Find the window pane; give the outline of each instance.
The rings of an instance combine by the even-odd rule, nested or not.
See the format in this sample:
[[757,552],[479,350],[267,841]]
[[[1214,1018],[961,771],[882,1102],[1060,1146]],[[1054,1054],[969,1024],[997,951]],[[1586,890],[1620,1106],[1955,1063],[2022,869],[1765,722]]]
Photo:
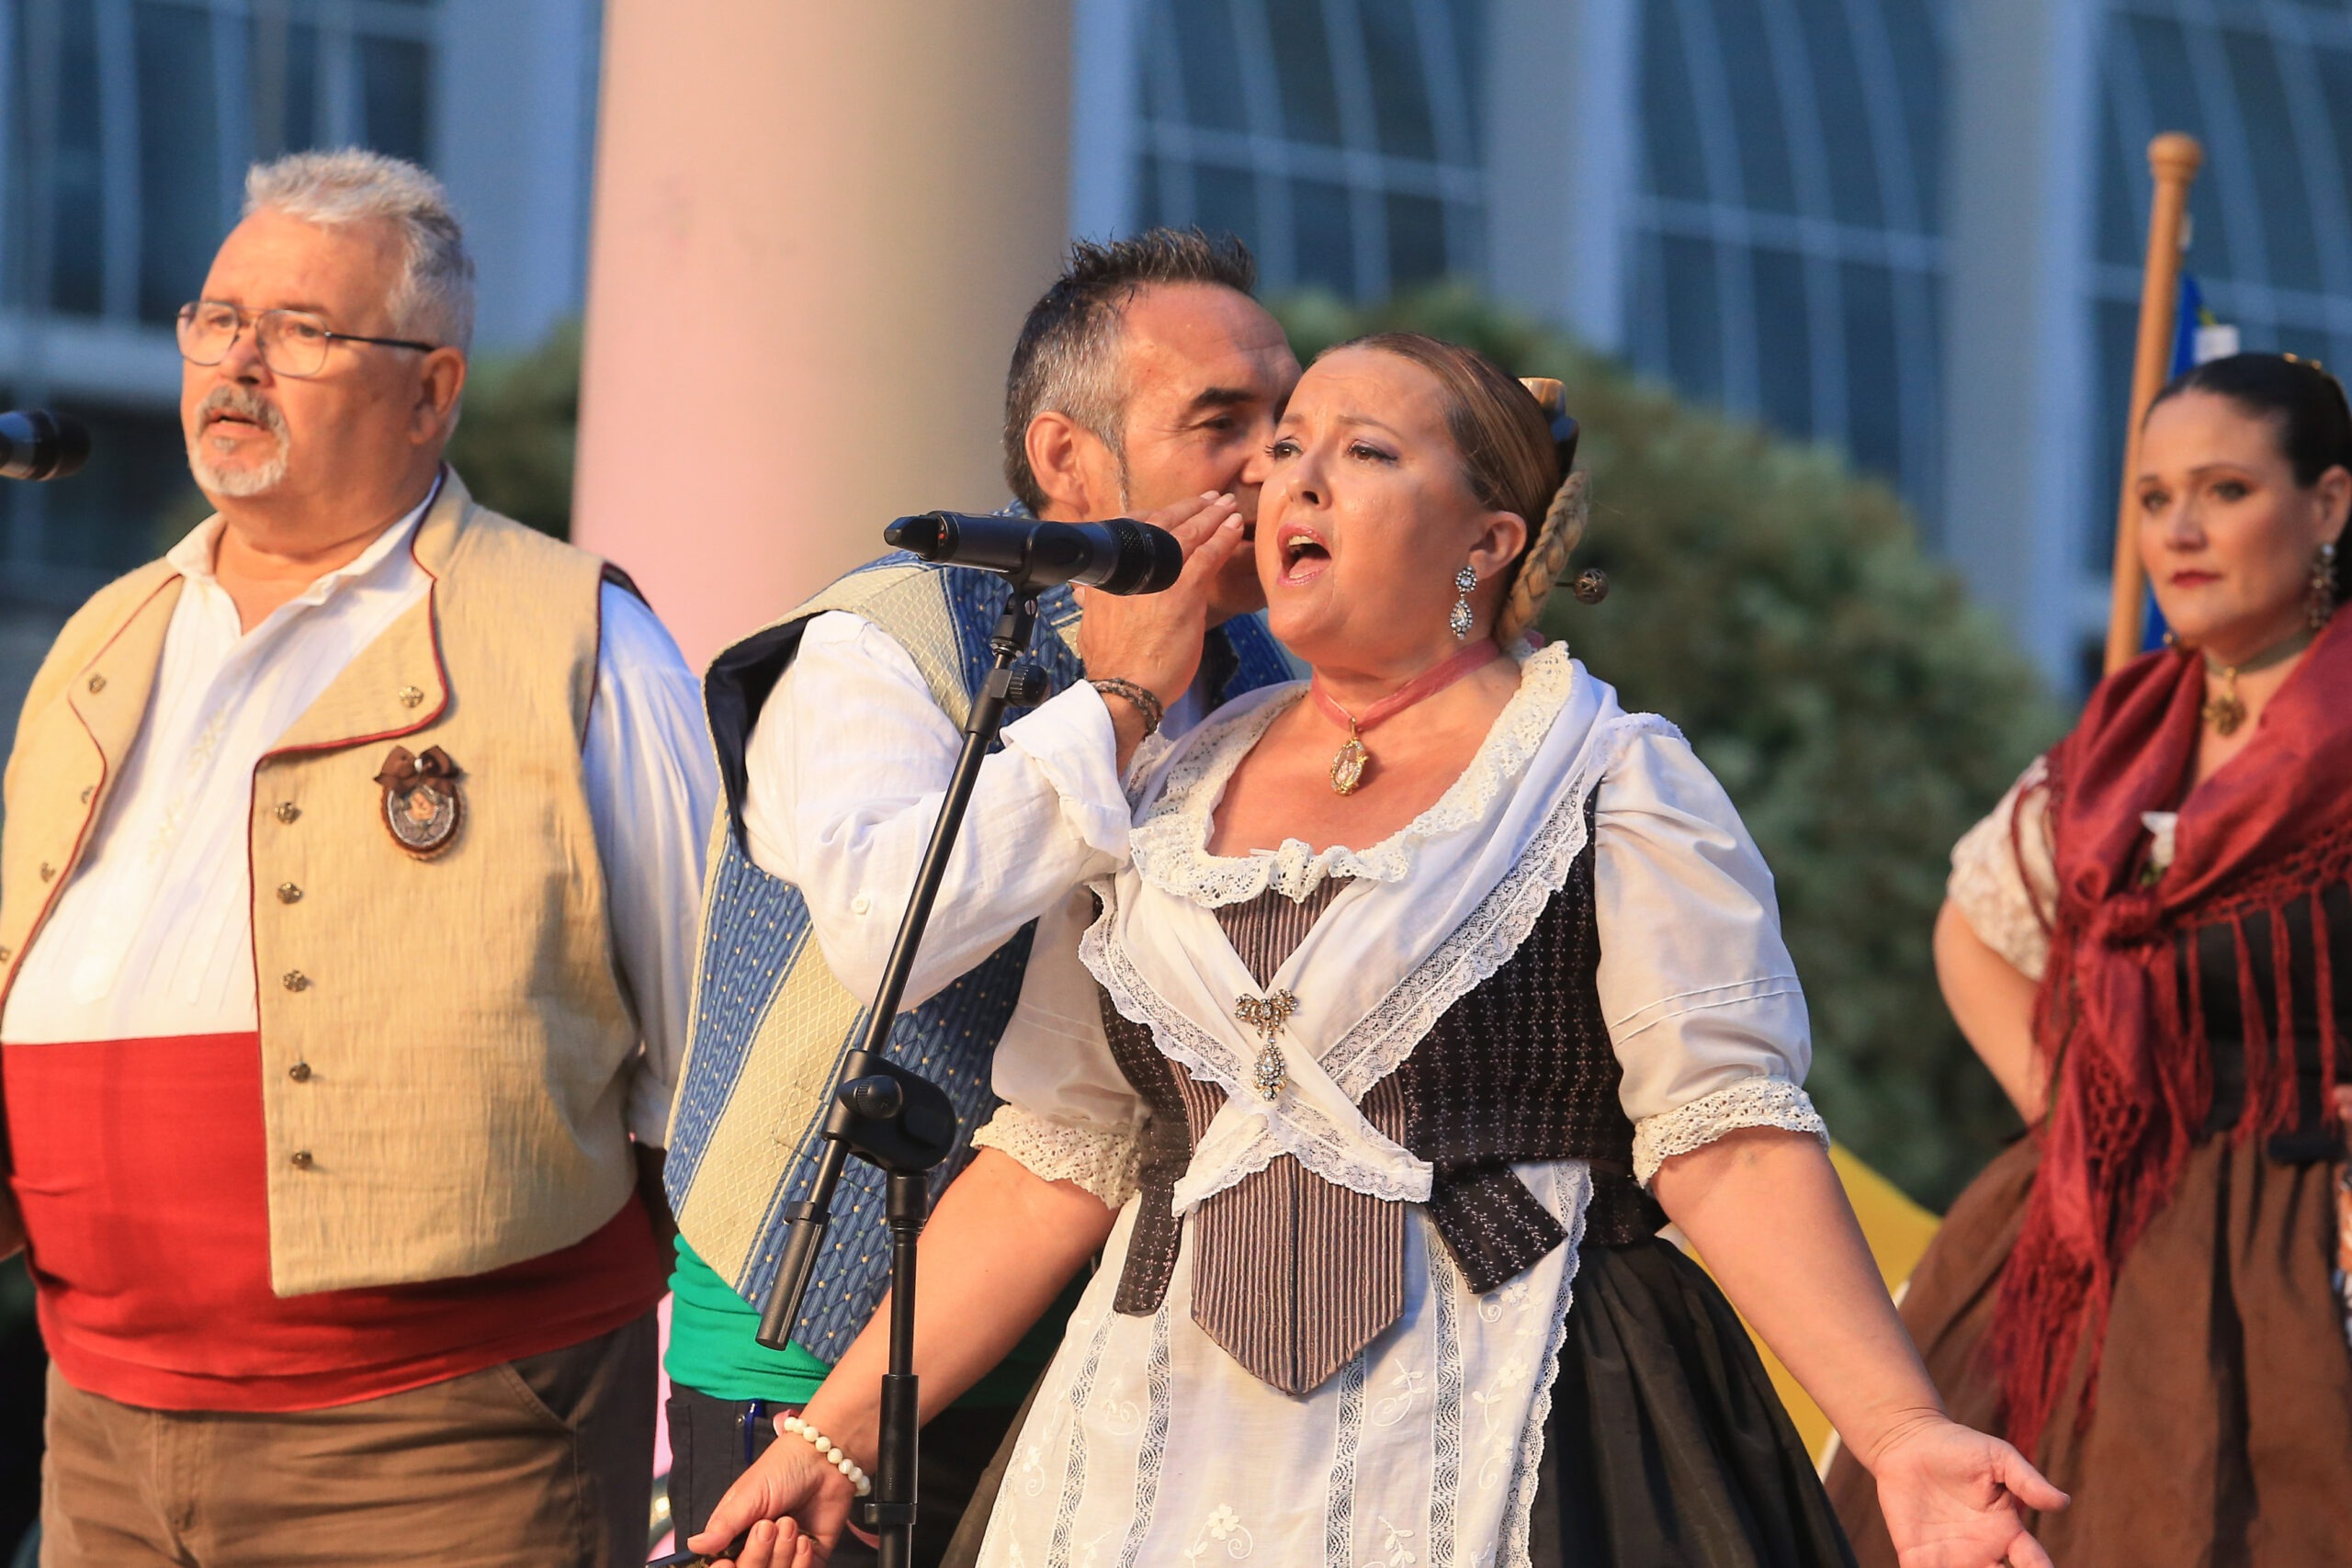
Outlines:
[[1266,25],[1271,38],[1285,134],[1292,140],[1335,148],[1343,142],[1322,0],[1265,0]]
[[1763,420],[1773,428],[1802,439],[1813,434],[1812,348],[1804,258],[1791,252],[1761,250],[1751,253],[1757,327],[1757,351]]
[[1250,172],[1204,164],[1193,169],[1194,204],[1193,220],[1213,235],[1229,232],[1238,236],[1254,251],[1261,249],[1255,176]]
[[1238,48],[1228,9],[1222,0],[1195,0],[1181,4],[1169,0],[1165,9],[1176,40],[1183,83],[1185,119],[1193,126],[1239,130],[1249,123],[1241,94]]
[[220,206],[216,87],[209,15],[175,6],[145,4],[135,9],[136,73],[139,96],[139,160],[141,229],[138,311],[142,320],[169,321],[179,305],[197,293],[226,225]]
[[359,46],[367,141],[374,149],[421,164],[428,162],[427,55],[421,42],[378,38],[362,39]]
[[1436,149],[1423,62],[1414,27],[1410,0],[1358,0],[1380,151],[1394,155],[1423,159],[1435,158]]
[[[2132,16],[2124,24],[2136,49],[2150,103],[2158,106],[2166,130],[2179,130],[2206,141],[2207,114],[2196,90],[2186,38],[2178,23]],[[2199,273],[2215,276],[2236,276],[2227,228],[2222,220],[2213,178],[2200,178],[2191,188],[2190,206],[2195,248],[2190,265]],[[2148,184],[2143,153],[2136,153],[2133,207],[2140,212],[2139,226],[2144,235]]]
[[1343,186],[1321,181],[1299,180],[1293,182],[1291,194],[1295,236],[1294,244],[1298,282],[1303,286],[1320,286],[1351,297],[1356,287],[1351,213],[1349,194]]
[[1905,138],[1922,222],[1929,232],[1941,232],[1941,195],[1944,58],[1934,8],[1949,0],[1865,0],[1881,13],[1899,91],[1894,95],[1904,123]]
[[1842,222],[1875,228],[1883,221],[1875,148],[1879,134],[1869,115],[1859,63],[1842,0],[1796,0],[1795,8],[1804,28],[1828,174],[1833,216]]
[[2110,92],[2102,112],[2098,128],[2098,219],[2099,260],[2109,264],[2138,267],[2144,260],[2146,217],[2140,209],[2142,182],[2134,182],[2125,143],[2125,136]]
[[1135,223],[1139,230],[1170,223],[1175,220],[1163,209],[1160,159],[1147,152],[1136,159],[1135,207]]
[[1745,205],[1762,210],[1794,214],[1797,207],[1788,145],[1788,132],[1758,0],[1716,0],[1713,6],[1723,56],[1722,70],[1729,85]]
[[1487,37],[1485,0],[1440,0],[1453,32],[1454,58],[1458,68],[1469,80],[1464,96],[1468,114],[1472,156],[1483,158],[1485,148],[1485,93],[1480,89],[1486,59]]
[[1392,194],[1386,199],[1386,221],[1391,289],[1399,290],[1442,276],[1447,269],[1443,205],[1436,199],[1412,195]]
[[248,22],[248,72],[252,101],[251,118],[255,156],[264,160],[317,144],[319,36],[315,26],[288,21],[282,14],[262,10]]
[[2222,35],[2239,110],[2253,153],[2251,160],[2259,203],[2270,283],[2279,287],[2317,291],[2324,287],[2312,222],[2312,193],[2305,184],[2301,148],[2287,109],[2286,90],[2269,39],[2235,30]]
[[1846,264],[1839,268],[1847,357],[1848,401],[1848,446],[1859,467],[1894,481],[1901,474],[1902,389],[1897,372],[1892,277],[1885,267],[1866,264]]
[[1668,330],[1668,364],[1672,380],[1684,395],[1703,401],[1720,401],[1724,389],[1723,355],[1715,246],[1713,242],[1668,236],[1660,243],[1664,279],[1664,313]]
[[1674,4],[1651,4],[1644,6],[1641,121],[1645,164],[1652,192],[1666,197],[1706,201],[1710,194],[1699,129],[1699,111],[1690,80],[1685,48]]
[[2317,67],[2321,92],[2335,145],[2338,171],[2346,177],[2352,177],[2352,51],[2337,49],[2318,49],[2312,51]]
[[103,168],[100,138],[100,97],[95,12],[88,6],[74,6],[51,9],[58,29],[43,41],[32,28],[23,29],[28,47],[20,56],[18,93],[28,117],[49,109],[49,124],[33,128],[36,138],[48,141],[51,164],[50,209],[49,302],[53,310],[96,315],[104,310]]

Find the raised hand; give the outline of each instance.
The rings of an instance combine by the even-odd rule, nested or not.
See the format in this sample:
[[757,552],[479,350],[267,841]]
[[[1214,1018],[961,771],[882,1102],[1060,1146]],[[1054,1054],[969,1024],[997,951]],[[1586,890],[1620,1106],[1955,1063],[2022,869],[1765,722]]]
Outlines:
[[1083,610],[1077,647],[1091,678],[1114,677],[1135,682],[1171,705],[1190,685],[1197,671],[1206,631],[1210,592],[1218,573],[1242,544],[1244,531],[1234,495],[1208,492],[1152,513],[1145,521],[1172,533],[1186,554],[1186,566],[1175,585],[1157,594],[1114,595],[1081,590]]
[[1939,1416],[1921,1421],[1883,1446],[1872,1465],[1883,1516],[1903,1568],[2052,1568],[2052,1560],[2024,1526],[2024,1510],[2056,1511],[2069,1501],[2008,1443]]
[[[848,1480],[808,1443],[788,1434],[771,1446],[722,1496],[705,1529],[684,1543],[718,1562],[743,1568],[821,1568],[843,1529],[854,1494]],[[739,1560],[715,1557],[748,1529],[746,1547]]]

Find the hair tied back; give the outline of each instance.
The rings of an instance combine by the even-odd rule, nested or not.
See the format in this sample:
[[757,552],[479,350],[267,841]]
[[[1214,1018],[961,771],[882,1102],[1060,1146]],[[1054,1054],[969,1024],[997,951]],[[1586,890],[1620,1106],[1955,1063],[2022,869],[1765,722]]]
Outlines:
[[[1523,378],[1521,382],[1552,425],[1561,458],[1562,480],[1521,561],[1510,592],[1498,615],[1494,636],[1507,647],[1516,642],[1534,625],[1552,592],[1566,572],[1570,557],[1585,532],[1589,519],[1589,475],[1572,467],[1577,442],[1577,423],[1563,412],[1564,387],[1556,378]],[[1582,603],[1596,604],[1607,592],[1606,578],[1596,569],[1580,574],[1572,591]]]

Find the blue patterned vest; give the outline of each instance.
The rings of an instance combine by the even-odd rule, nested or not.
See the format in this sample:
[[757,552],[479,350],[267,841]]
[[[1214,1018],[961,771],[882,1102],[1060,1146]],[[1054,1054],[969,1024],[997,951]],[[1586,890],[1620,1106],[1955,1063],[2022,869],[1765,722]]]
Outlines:
[[[724,792],[713,829],[688,1049],[669,1133],[666,1186],[687,1245],[749,1303],[763,1306],[780,1256],[784,1208],[806,1196],[819,1160],[825,1096],[838,1053],[861,1026],[870,998],[852,995],[825,965],[801,892],[751,861],[741,822],[747,743],[760,709],[794,656],[806,622],[828,610],[853,613],[889,633],[911,657],[942,710],[961,726],[992,660],[988,642],[1006,598],[1002,579],[893,554],[847,575],[786,616],[719,654],[706,677],[706,699]],[[943,1086],[960,1117],[956,1153],[933,1177],[933,1196],[969,1156],[968,1138],[997,1104],[990,1089],[991,1055],[1018,999],[1035,922],[897,1023],[888,1039],[891,1058]],[[851,1160],[837,1191],[827,1244],[791,1338],[823,1360],[836,1361],[877,1306],[888,1282],[883,1175],[864,1161]],[[1295,674],[1259,615],[1212,631],[1203,667],[1213,704]],[[1032,656],[1057,692],[1083,677],[1075,645],[1080,610],[1062,587],[1041,596],[1041,628]]]

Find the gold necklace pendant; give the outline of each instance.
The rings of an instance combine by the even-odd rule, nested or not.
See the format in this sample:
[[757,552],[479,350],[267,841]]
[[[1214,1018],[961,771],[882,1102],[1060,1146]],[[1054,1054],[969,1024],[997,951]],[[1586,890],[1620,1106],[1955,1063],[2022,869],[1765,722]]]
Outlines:
[[1329,769],[1330,784],[1335,793],[1343,796],[1352,794],[1361,784],[1371,757],[1357,734],[1351,730],[1350,737],[1334,757]]
[[1287,1081],[1287,1065],[1274,1038],[1297,1010],[1297,998],[1286,990],[1278,990],[1262,998],[1241,997],[1236,1002],[1236,1019],[1261,1034],[1262,1047],[1253,1066],[1252,1085],[1262,1100],[1275,1100]]
[[2208,699],[2201,706],[2201,717],[2219,736],[2227,737],[2234,733],[2244,722],[2246,715],[2245,704],[2235,694],[2233,681],[2231,689],[2219,695]]
[[2215,671],[2221,677],[2221,696],[2209,696],[2198,712],[2206,724],[2211,724],[2216,736],[2234,736],[2240,724],[2246,722],[2246,705],[2237,697],[2237,670],[2232,667]]

